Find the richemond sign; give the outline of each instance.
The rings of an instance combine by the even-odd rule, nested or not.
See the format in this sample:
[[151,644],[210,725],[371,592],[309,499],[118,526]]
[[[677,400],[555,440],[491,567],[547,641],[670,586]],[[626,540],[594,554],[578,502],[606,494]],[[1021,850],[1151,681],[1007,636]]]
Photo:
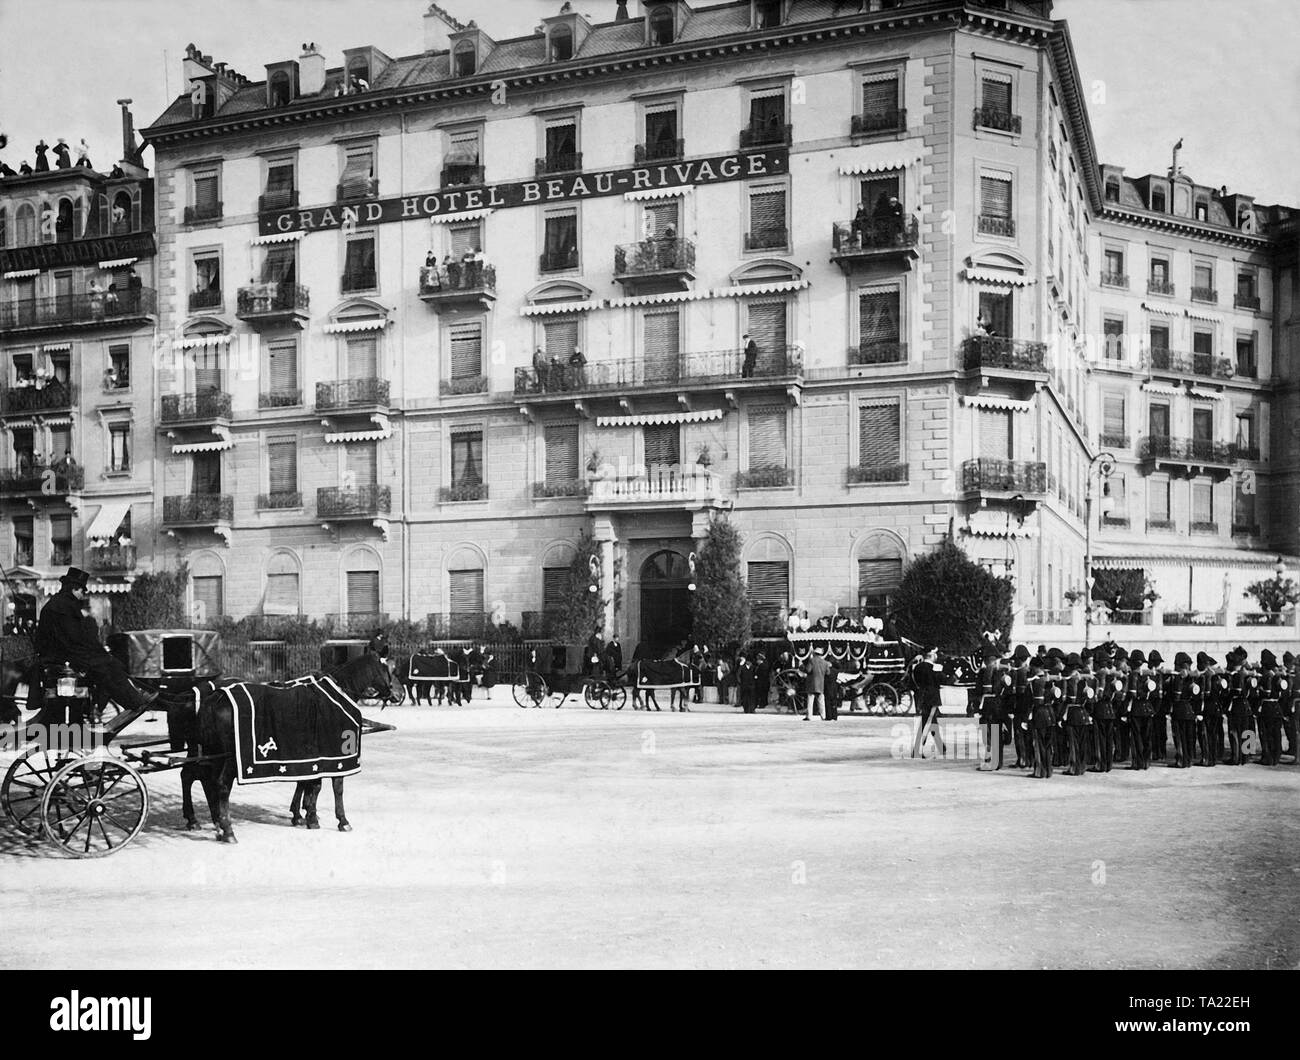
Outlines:
[[350,204],[269,212],[259,215],[260,235],[337,229],[352,225],[369,225],[428,218],[471,211],[501,209],[586,199],[627,193],[721,183],[788,173],[788,150],[784,147],[701,159],[511,183],[460,188]]

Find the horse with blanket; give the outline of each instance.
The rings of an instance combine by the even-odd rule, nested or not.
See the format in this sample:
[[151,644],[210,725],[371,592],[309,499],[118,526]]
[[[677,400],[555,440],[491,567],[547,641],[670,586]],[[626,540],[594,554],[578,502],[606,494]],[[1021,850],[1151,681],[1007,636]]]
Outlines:
[[670,694],[670,710],[690,711],[687,705],[689,690],[700,686],[700,673],[698,669],[674,659],[640,659],[633,662],[627,672],[631,684],[634,709],[639,709],[660,711],[655,694],[657,690],[668,690]]
[[360,771],[360,735],[395,728],[363,718],[357,700],[375,696],[387,702],[396,699],[388,666],[369,650],[330,673],[305,677],[278,686],[225,679],[204,681],[195,687],[192,700],[169,710],[168,721],[174,749],[186,748],[197,761],[182,767],[183,806],[188,828],[197,828],[190,788],[197,779],[202,785],[220,842],[236,843],[229,810],[229,797],[234,783],[295,782],[291,811],[294,826],[300,824],[299,807],[305,810],[307,828],[320,828],[316,810],[323,777],[331,777],[339,831],[351,831],[343,805],[343,778]]

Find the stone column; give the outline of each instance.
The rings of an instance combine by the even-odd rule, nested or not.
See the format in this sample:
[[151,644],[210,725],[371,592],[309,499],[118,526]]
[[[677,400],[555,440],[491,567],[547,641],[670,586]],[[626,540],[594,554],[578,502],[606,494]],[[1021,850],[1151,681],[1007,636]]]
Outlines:
[[608,516],[596,516],[593,522],[593,536],[599,546],[601,581],[600,589],[602,597],[604,614],[602,626],[602,633],[607,643],[614,631],[614,552],[617,536],[612,518]]

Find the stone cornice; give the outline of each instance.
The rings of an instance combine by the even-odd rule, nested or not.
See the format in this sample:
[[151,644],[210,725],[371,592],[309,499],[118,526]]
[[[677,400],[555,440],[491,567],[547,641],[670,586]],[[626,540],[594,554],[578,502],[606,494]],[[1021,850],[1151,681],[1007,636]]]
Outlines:
[[1098,220],[1181,234],[1193,238],[1264,251],[1270,248],[1271,242],[1265,235],[1249,234],[1238,231],[1200,223],[1176,216],[1122,207],[1109,202],[1098,215]]

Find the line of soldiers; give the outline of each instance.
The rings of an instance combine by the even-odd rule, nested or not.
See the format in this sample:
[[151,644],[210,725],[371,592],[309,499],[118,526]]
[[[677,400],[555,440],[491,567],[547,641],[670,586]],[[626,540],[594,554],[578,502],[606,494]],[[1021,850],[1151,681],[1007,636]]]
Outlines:
[[1240,646],[1227,653],[1223,666],[1202,650],[1194,660],[1180,650],[1169,667],[1159,652],[1126,651],[1111,642],[1097,649],[1067,654],[1057,649],[1042,649],[1033,658],[1022,644],[1007,659],[988,646],[971,695],[971,711],[980,715],[992,768],[1002,769],[1004,741],[1015,749],[1015,768],[1032,768],[1034,777],[1046,778],[1059,766],[1076,776],[1088,770],[1108,773],[1116,763],[1128,762],[1130,769],[1148,769],[1152,759],[1166,762],[1172,733],[1172,767],[1242,765],[1258,746],[1258,765],[1280,765],[1284,734],[1293,765],[1297,755],[1297,712],[1300,707],[1300,659],[1287,651],[1281,662],[1266,648],[1254,665]]

